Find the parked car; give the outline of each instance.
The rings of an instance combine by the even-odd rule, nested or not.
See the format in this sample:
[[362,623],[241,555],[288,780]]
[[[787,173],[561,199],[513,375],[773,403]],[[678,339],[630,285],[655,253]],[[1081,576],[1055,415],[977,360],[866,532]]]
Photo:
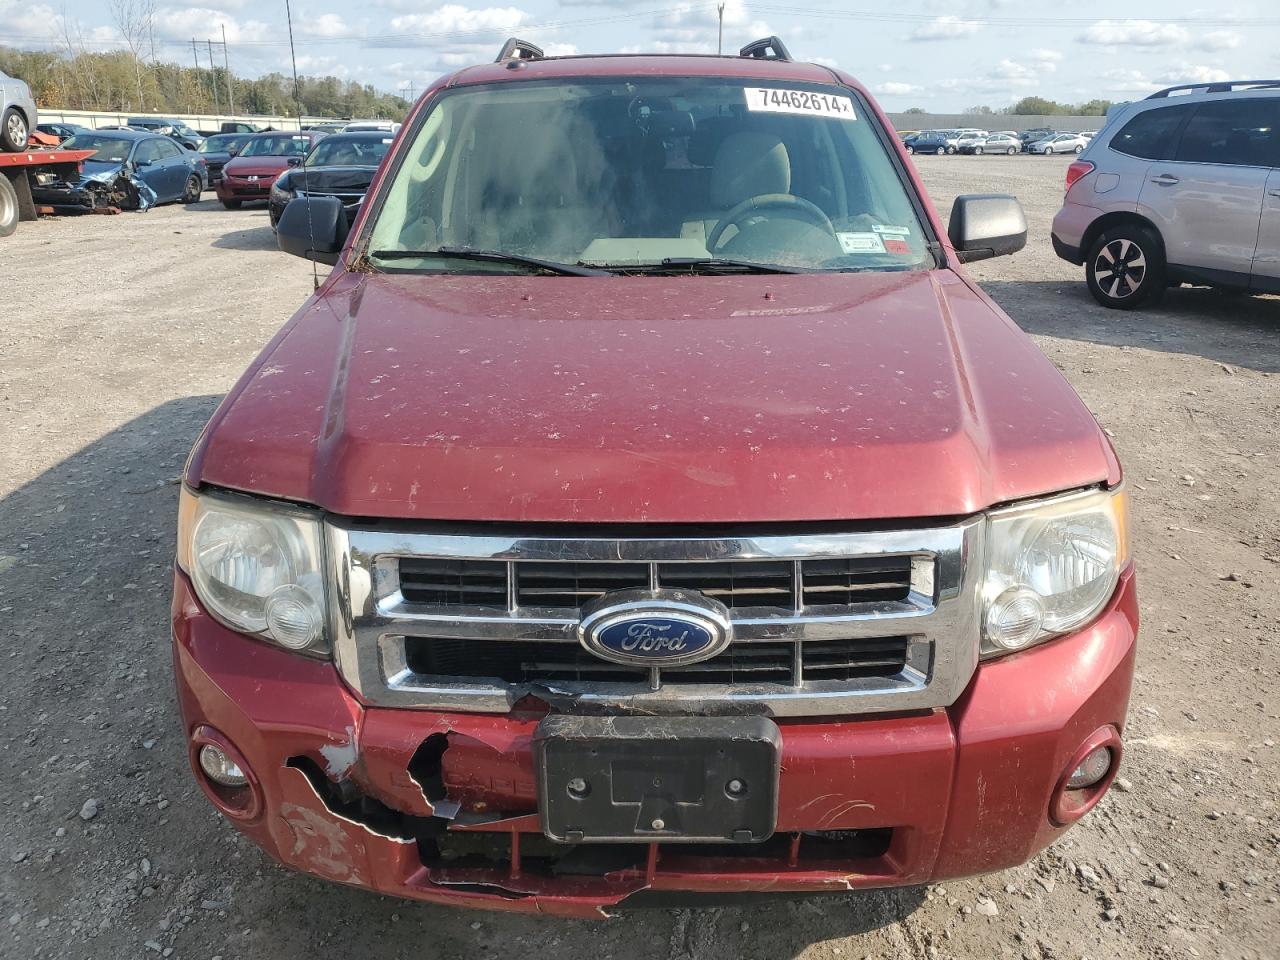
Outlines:
[[401,123],[388,120],[355,120],[345,124],[342,132],[363,132],[372,131],[385,132],[394,134],[400,129]]
[[327,136],[314,147],[301,165],[285,170],[272,185],[269,195],[270,222],[274,228],[287,205],[300,191],[311,197],[331,196],[341,200],[347,217],[353,222],[368,189],[393,140],[388,132],[355,132]]
[[1081,153],[1088,145],[1089,141],[1075,133],[1059,133],[1045,139],[1030,144],[1027,149],[1028,153],[1042,155],[1069,153]]
[[194,204],[207,184],[207,171],[201,158],[164,136],[128,131],[97,130],[78,134],[61,145],[65,150],[94,150],[96,155],[84,161],[79,180],[75,182],[54,181],[36,184],[32,192],[36,203],[93,209],[100,206],[125,206],[145,208],[152,205],[177,201]]
[[956,137],[953,131],[941,130],[925,131],[909,145],[909,151],[913,153],[930,154],[953,154],[957,152]]
[[144,130],[170,137],[189,150],[196,150],[205,138],[181,120],[159,117],[129,117],[127,123],[131,128]]
[[248,134],[271,131],[271,127],[265,127],[259,124],[239,121],[222,121],[218,129],[198,130],[197,134],[205,138],[219,134]]
[[474,907],[599,918],[641,891],[813,892],[933,882],[1022,864],[1097,803],[1116,775],[1134,664],[1137,615],[1121,469],[1105,433],[1054,366],[965,272],[964,262],[1017,251],[1026,241],[1026,218],[1012,196],[959,197],[944,226],[866,89],[841,72],[794,62],[773,37],[730,57],[616,56],[542,59],[535,46],[509,41],[498,61],[443,77],[423,96],[351,227],[339,198],[298,196],[279,220],[279,246],[334,268],[223,401],[186,462],[171,620],[182,737],[199,787],[230,822],[286,865],[381,893]]
[[38,127],[38,113],[34,99],[27,84],[0,71],[0,152],[20,152],[26,149],[30,132]]
[[1087,140],[1091,140],[1097,135],[1099,131],[1093,130],[1087,131],[1081,131],[1078,135]]
[[249,138],[249,134],[216,134],[203,140],[196,151],[205,159],[208,169],[210,184],[215,185],[221,180],[223,166],[239,153]]
[[1111,308],[1130,309],[1155,302],[1170,284],[1189,283],[1259,293],[1280,293],[1280,84],[1235,83],[1177,85],[1119,110],[1067,172],[1067,193],[1052,226],[1052,243],[1059,257],[1084,267],[1087,286],[1097,302]]
[[976,130],[968,130],[958,132],[954,142],[958,153],[972,153],[974,147],[985,142],[989,135],[988,131]]
[[41,123],[35,128],[40,132],[57,137],[61,143],[78,134],[91,132],[89,128],[74,124],[60,123]]
[[333,134],[343,132],[349,121],[335,121],[333,122],[327,122],[311,124],[303,129],[311,131],[328,134]]
[[978,137],[961,139],[958,144],[959,153],[978,155],[993,153],[1001,153],[1011,155],[1019,153],[1021,146],[1017,137],[1012,135],[998,134],[985,137]]
[[216,193],[226,209],[239,209],[243,203],[268,200],[270,188],[280,174],[290,166],[301,163],[306,155],[325,135],[312,131],[263,133],[250,136],[236,156],[224,164],[221,177],[215,185]]

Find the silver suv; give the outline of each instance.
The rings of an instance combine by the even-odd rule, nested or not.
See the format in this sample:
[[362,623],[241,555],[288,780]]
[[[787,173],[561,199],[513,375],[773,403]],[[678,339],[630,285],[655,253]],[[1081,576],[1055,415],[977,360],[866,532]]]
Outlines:
[[1057,256],[1084,267],[1089,291],[1104,306],[1127,310],[1153,301],[1169,286],[1184,283],[1224,287],[1255,293],[1280,292],[1280,81],[1242,81],[1174,86],[1117,110],[1067,173],[1065,202],[1053,221],[1052,242]]
[[36,106],[30,90],[27,84],[0,71],[0,151],[20,152],[26,149],[30,131],[35,128],[38,121]]

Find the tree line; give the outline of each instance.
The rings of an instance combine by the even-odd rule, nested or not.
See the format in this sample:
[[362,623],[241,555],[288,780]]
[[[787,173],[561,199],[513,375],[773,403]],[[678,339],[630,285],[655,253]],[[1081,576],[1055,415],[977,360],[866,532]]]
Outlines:
[[0,71],[28,82],[39,108],[131,113],[238,114],[297,116],[300,102],[302,115],[314,117],[352,117],[402,120],[410,105],[404,98],[332,76],[300,77],[295,95],[293,78],[275,72],[256,79],[241,78],[216,65],[211,68],[147,61],[141,48],[102,53],[80,49],[31,51],[0,47]]
[[[985,105],[980,105],[967,108],[962,113],[968,115],[1056,116],[1105,116],[1107,109],[1113,105],[1113,100],[1094,99],[1080,104],[1069,104],[1035,96],[1029,96],[1008,107],[995,108]],[[903,112],[910,114],[923,114],[931,112],[919,107],[913,107]]]

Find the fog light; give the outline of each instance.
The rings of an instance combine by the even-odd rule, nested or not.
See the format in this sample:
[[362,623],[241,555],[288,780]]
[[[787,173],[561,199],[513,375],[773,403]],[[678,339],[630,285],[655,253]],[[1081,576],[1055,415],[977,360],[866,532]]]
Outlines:
[[1018,650],[1034,641],[1040,634],[1044,613],[1040,597],[1031,591],[1015,587],[1005,591],[991,604],[987,615],[986,630],[988,638],[994,643],[1007,650]]
[[205,744],[199,751],[199,761],[201,769],[213,781],[221,786],[232,787],[241,787],[247,785],[248,779],[238,765],[228,757],[223,750],[212,744]]
[[1100,746],[1090,751],[1074,770],[1067,782],[1067,789],[1072,790],[1082,789],[1093,786],[1105,778],[1111,766],[1112,759],[1111,750],[1105,746]]

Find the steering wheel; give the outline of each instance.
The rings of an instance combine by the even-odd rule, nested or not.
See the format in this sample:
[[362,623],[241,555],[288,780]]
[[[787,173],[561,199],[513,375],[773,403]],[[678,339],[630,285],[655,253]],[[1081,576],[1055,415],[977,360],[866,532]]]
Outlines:
[[783,212],[809,222],[828,233],[835,239],[835,228],[828,216],[818,207],[808,200],[791,194],[767,194],[749,198],[730,209],[720,220],[709,235],[706,244],[709,253],[714,253],[724,232],[731,226],[737,226],[748,218],[767,210]]

